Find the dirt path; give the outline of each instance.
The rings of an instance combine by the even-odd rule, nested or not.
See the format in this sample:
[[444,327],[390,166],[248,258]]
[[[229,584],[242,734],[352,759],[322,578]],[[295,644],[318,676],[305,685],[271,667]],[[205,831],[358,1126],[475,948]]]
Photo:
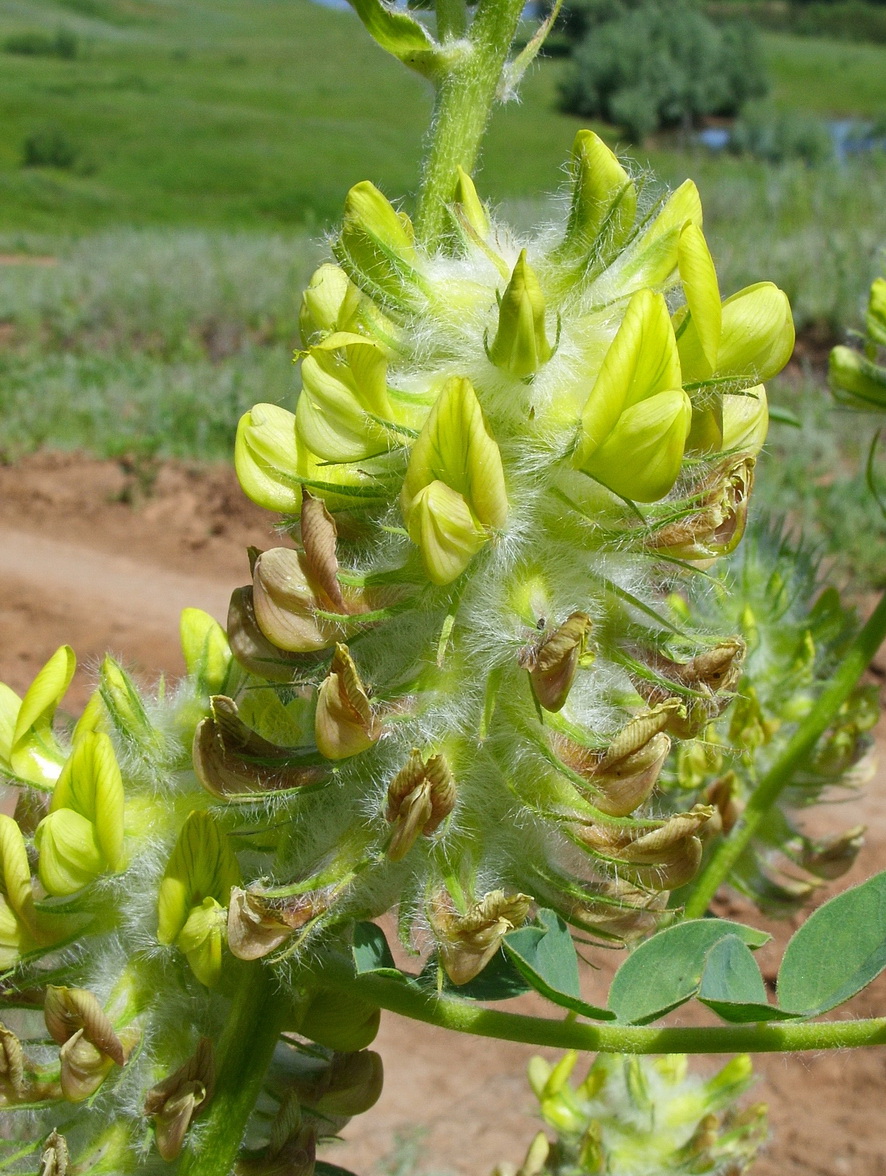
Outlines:
[[[246,545],[269,545],[268,517],[244,501],[229,471],[173,465],[152,472],[151,495],[131,506],[146,478],[111,463],[71,456],[38,455],[19,465],[0,469],[0,678],[19,691],[60,643],[71,642],[82,664],[68,701],[73,710],[85,701],[98,659],[109,648],[147,678],[182,669],[177,634],[180,608],[199,605],[223,621],[231,589],[246,580]],[[388,1079],[379,1105],[347,1129],[347,1141],[328,1157],[366,1176],[394,1149],[395,1139],[425,1131],[414,1166],[403,1168],[405,1176],[436,1172],[483,1176],[501,1159],[518,1162],[536,1128],[524,1070],[534,1048],[462,1037],[385,1015],[377,1044],[385,1059]],[[882,1109],[886,1085],[886,1049],[822,1055],[771,1056],[759,1060],[761,1080],[754,1097],[770,1102],[775,1137],[767,1154],[753,1170],[756,1176],[882,1176],[886,1169],[886,1124]],[[852,876],[856,881],[886,866],[886,774],[882,770],[861,799],[834,809],[835,828],[863,822],[870,826],[867,844]],[[866,1016],[886,1011],[886,978],[882,978],[845,1012]],[[600,972],[586,977],[589,999],[601,998],[618,958],[603,953]],[[772,924],[777,939],[767,958],[772,974],[790,927]],[[751,917],[738,904],[727,911],[731,918]]]

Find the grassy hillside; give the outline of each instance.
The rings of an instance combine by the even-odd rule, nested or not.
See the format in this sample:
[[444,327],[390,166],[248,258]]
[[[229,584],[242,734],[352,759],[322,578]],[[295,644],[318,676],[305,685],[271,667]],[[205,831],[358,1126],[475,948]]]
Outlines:
[[773,99],[781,106],[821,115],[854,116],[881,120],[886,118],[886,45],[854,44],[849,42],[768,34],[763,37],[767,63],[773,83]]
[[[369,176],[394,193],[415,188],[418,152],[430,108],[430,88],[379,50],[363,32],[355,16],[297,0],[1,0],[0,45],[11,36],[41,31],[50,38],[60,26],[77,36],[76,58],[0,53],[0,191],[6,224],[31,229],[56,228],[61,217],[70,227],[87,228],[115,221],[134,223],[286,224],[322,221],[337,215],[344,191],[356,180]],[[547,79],[539,78],[542,101],[509,110],[489,149],[489,177],[497,193],[519,195],[535,189],[547,161],[556,169],[577,124],[549,109]],[[77,154],[71,167],[21,167],[23,145],[30,134],[60,133]]]
[[[427,85],[387,57],[361,30],[354,14],[321,8],[307,0],[0,0],[0,47],[11,37],[40,34],[50,43],[60,28],[77,38],[74,58],[0,51],[0,193],[4,229],[84,231],[117,223],[272,227],[322,224],[335,218],[348,185],[368,176],[393,194],[415,189],[418,150],[431,102]],[[498,113],[486,147],[483,187],[495,197],[518,197],[554,187],[578,121],[553,109],[560,62],[547,61],[530,76],[521,101]],[[772,36],[768,43],[779,103],[804,105],[814,99],[816,110],[867,114],[886,110],[886,47],[842,45]],[[28,139],[39,160],[60,144],[64,165],[21,166]]]

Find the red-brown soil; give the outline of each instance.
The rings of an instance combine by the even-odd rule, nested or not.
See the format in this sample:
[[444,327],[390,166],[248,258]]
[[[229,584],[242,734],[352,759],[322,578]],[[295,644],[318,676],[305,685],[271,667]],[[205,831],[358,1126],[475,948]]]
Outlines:
[[[246,581],[245,546],[270,542],[269,517],[245,501],[228,469],[166,465],[139,476],[117,464],[70,455],[38,454],[14,466],[0,468],[0,678],[20,692],[59,643],[72,643],[82,664],[67,702],[74,708],[84,703],[98,658],[109,649],[146,678],[183,669],[177,636],[179,610],[188,604],[203,607],[223,622],[231,589]],[[534,1047],[463,1037],[385,1015],[376,1045],[386,1059],[386,1088],[375,1110],[348,1126],[345,1143],[327,1157],[366,1176],[384,1156],[390,1156],[396,1138],[425,1129],[414,1172],[483,1176],[500,1160],[519,1161],[536,1128],[524,1069]],[[753,1170],[756,1176],[882,1176],[886,1171],[886,1048],[760,1058],[756,1099],[769,1102],[774,1136],[767,1152]],[[855,882],[886,866],[886,772],[881,770],[861,798],[829,810],[825,818],[836,829],[862,822],[869,826],[868,841],[850,879]],[[838,1015],[886,1013],[886,976]],[[619,956],[601,952],[600,971],[586,975],[588,995],[600,1002]],[[776,940],[765,952],[764,967],[773,975],[790,926],[771,924]],[[723,909],[731,917],[752,920],[753,914],[736,903]]]

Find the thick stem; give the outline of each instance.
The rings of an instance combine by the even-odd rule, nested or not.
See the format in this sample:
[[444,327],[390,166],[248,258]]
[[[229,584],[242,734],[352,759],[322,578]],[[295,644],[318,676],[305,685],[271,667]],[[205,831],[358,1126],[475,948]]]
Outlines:
[[470,42],[464,53],[456,58],[440,81],[433,119],[431,145],[425,161],[415,221],[417,239],[427,248],[435,249],[445,237],[447,225],[447,204],[453,200],[459,165],[468,173],[474,169],[481,139],[486,127],[522,11],[523,0],[480,0],[470,31]]
[[718,846],[695,884],[692,895],[685,905],[685,917],[690,918],[703,917],[722,882],[723,883],[751,840],[760,823],[833,720],[839,709],[849,696],[873,656],[886,637],[886,592],[875,610],[852,644],[831,681],[793,736],[781,757],[761,779],[752,793],[742,816],[727,839]]
[[354,977],[343,963],[340,967],[327,964],[322,973],[323,983],[385,1009],[439,1027],[463,1033],[562,1049],[639,1054],[690,1053],[784,1052],[868,1046],[886,1044],[886,1018],[828,1022],[761,1023],[693,1028],[597,1025],[522,1015],[484,1008],[469,1002],[425,994],[405,983],[369,973]]
[[179,1176],[227,1176],[233,1168],[249,1119],[261,1090],[290,1003],[279,989],[273,971],[259,962],[242,964],[232,1005],[216,1056],[218,1069],[215,1091],[207,1112],[201,1119],[199,1147],[184,1153],[179,1168]]

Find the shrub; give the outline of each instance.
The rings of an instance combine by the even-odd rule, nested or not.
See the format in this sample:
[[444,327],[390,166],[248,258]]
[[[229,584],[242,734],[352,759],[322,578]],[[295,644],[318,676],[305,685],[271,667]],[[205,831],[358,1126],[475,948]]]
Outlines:
[[3,41],[3,50],[8,53],[25,56],[54,56],[66,60],[73,60],[78,54],[78,41],[76,35],[68,29],[59,28],[53,36],[41,31],[29,31],[11,35]]
[[66,131],[56,126],[48,126],[33,131],[24,140],[22,154],[22,167],[53,167],[61,169],[73,169],[81,155]]
[[637,142],[659,127],[696,125],[706,115],[735,115],[748,99],[762,96],[767,89],[758,39],[752,27],[744,22],[718,29],[688,0],[677,0],[668,6],[653,0],[629,3],[622,0],[586,0],[581,19],[586,22],[586,36],[574,49],[571,66],[561,84],[561,106],[565,111],[618,124]]

